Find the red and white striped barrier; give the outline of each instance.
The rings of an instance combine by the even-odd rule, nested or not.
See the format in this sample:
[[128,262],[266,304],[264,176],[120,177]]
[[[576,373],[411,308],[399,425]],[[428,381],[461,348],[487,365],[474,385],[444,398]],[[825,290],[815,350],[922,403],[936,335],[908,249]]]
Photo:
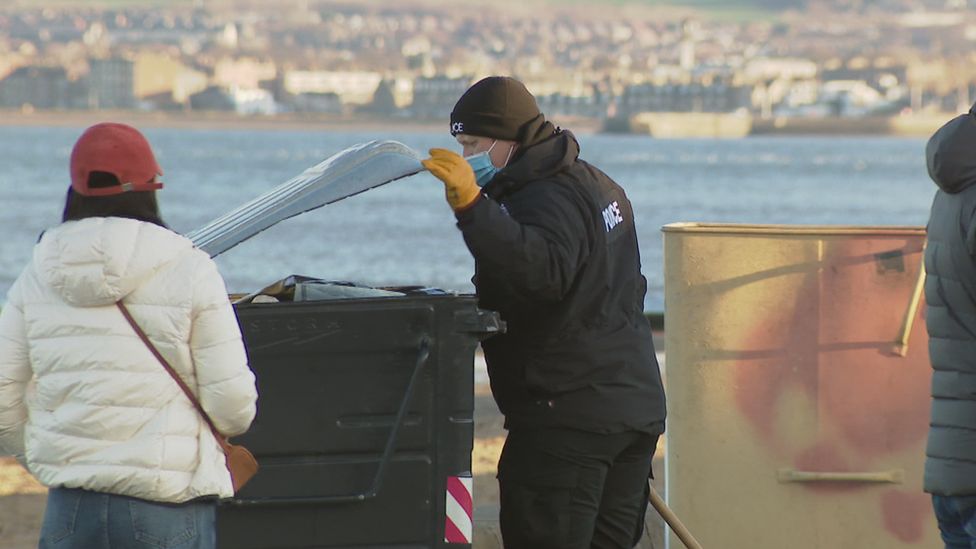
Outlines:
[[452,476],[447,478],[446,497],[445,537],[445,543],[472,544],[473,530],[473,513],[472,480],[471,476],[463,477]]

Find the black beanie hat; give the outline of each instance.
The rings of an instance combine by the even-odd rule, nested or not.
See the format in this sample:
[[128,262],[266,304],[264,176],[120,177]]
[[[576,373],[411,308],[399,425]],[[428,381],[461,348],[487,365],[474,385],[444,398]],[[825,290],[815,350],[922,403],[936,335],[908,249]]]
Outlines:
[[526,137],[524,133],[529,124],[542,116],[534,97],[521,82],[510,77],[498,76],[490,76],[478,81],[465,92],[457,102],[451,114],[451,135],[455,136],[461,133],[465,134],[520,142]]

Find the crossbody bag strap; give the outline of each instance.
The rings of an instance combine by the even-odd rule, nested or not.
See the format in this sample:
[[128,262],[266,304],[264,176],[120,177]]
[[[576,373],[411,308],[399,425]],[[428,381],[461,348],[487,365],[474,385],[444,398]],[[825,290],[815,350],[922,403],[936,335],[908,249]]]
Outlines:
[[119,310],[136,333],[152,353],[183,391],[206,422],[219,443],[223,446],[226,439],[217,429],[209,416],[205,411],[197,398],[183,380],[166,360],[159,352],[132,316],[121,300],[115,303]]

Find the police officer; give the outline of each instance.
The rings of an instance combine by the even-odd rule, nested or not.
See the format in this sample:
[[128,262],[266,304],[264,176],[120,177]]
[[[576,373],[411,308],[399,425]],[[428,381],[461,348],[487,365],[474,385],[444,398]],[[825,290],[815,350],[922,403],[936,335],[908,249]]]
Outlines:
[[665,398],[648,323],[642,311],[647,282],[642,275],[632,207],[622,188],[600,170],[578,158],[580,147],[573,134],[548,123],[523,83],[508,77],[494,76],[478,81],[461,96],[451,114],[451,132],[461,146],[463,156],[444,149],[432,149],[424,164],[442,182],[466,244],[475,259],[475,282],[480,306],[500,312],[508,331],[483,342],[493,395],[504,417],[508,433],[498,466],[501,532],[506,548],[633,548],[642,534],[651,461],[665,421]]

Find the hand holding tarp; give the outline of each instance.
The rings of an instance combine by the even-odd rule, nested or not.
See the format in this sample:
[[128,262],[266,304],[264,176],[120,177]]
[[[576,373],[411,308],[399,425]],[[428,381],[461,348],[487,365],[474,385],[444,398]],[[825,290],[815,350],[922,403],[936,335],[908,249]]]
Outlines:
[[444,183],[447,202],[457,212],[465,209],[473,204],[482,193],[476,182],[475,176],[471,167],[463,157],[447,149],[434,148],[429,150],[430,158],[422,161],[423,166]]

